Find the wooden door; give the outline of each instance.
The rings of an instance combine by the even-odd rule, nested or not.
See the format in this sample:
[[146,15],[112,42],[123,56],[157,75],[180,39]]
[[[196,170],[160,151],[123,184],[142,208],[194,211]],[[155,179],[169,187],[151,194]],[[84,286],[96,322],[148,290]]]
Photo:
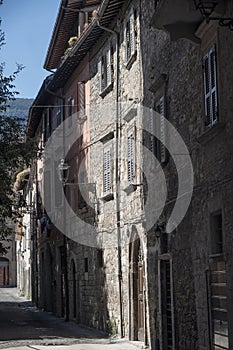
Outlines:
[[144,278],[143,267],[143,257],[140,245],[139,247],[138,256],[138,270],[137,277],[138,275],[137,284],[137,292],[138,310],[137,314],[138,318],[138,340],[143,341],[144,341],[144,328],[145,324],[144,317],[144,287],[143,282]]

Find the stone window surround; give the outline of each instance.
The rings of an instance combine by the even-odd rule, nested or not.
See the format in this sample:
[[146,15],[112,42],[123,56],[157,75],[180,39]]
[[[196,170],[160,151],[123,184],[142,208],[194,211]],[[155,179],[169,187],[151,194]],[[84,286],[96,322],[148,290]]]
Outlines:
[[[137,56],[137,42],[136,19],[137,19],[135,6],[134,8],[133,6],[128,13],[124,21],[123,32],[123,41],[124,59],[124,63],[125,67],[129,70],[132,66],[132,65],[135,61]],[[127,40],[128,42],[129,40],[130,50],[130,54],[128,53]],[[128,40],[127,39],[128,36]]]
[[[214,20],[207,24],[204,20],[197,30],[195,34],[201,41],[201,49],[203,58],[209,50],[215,45],[216,51],[216,58],[217,64],[216,71],[218,92],[217,95],[217,103],[218,107],[217,120],[214,124],[207,126],[204,125],[205,115],[205,110],[204,105],[205,107],[204,94],[204,79],[202,86],[203,91],[202,92],[203,99],[202,108],[202,121],[203,119],[202,131],[197,139],[201,144],[205,144],[215,138],[218,133],[222,132],[225,126],[225,124],[222,119],[221,114],[221,92],[218,87],[219,77],[218,63],[219,61],[219,51],[218,29],[219,31],[218,24]],[[204,76],[204,74],[201,75]]]
[[113,66],[114,59],[113,50],[113,46],[110,40],[109,40],[106,46],[102,49],[102,53],[98,61],[98,72],[99,90],[99,94],[102,98],[106,97],[104,96],[113,89],[113,79],[114,81]]
[[[113,168],[114,170],[113,164],[113,160],[112,156],[113,152],[113,147],[112,140],[114,136],[114,133],[112,132],[108,133],[110,134],[104,135],[106,136],[102,138],[101,141],[103,144],[103,177],[102,175],[103,183],[103,191],[102,189],[103,196],[100,198],[104,201],[109,201],[114,199],[113,190]],[[105,164],[105,156],[106,152],[110,152],[110,162],[109,167],[111,168],[107,171],[109,171],[109,183],[110,181],[109,187],[106,191],[105,188],[105,177],[106,173]]]

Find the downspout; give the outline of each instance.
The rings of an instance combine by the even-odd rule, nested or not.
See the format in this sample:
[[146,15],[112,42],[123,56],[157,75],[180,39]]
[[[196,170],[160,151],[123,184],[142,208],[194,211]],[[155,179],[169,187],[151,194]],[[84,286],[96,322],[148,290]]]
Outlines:
[[120,335],[122,339],[124,336],[124,319],[123,315],[122,280],[122,267],[121,244],[121,231],[120,222],[121,218],[120,213],[120,183],[119,160],[119,135],[120,131],[119,108],[119,34],[118,32],[102,26],[100,24],[98,19],[97,22],[97,26],[101,29],[110,33],[114,34],[116,37],[116,85],[115,108],[115,126],[116,130],[115,145],[115,176],[116,198],[116,216],[117,232],[118,254],[118,281],[119,287],[120,309]]
[[[64,226],[63,231],[63,236],[64,256],[64,272],[65,292],[65,321],[69,321],[69,286],[68,271],[67,262],[68,264],[67,257],[67,239],[65,227],[66,227],[66,207],[64,202],[63,218]],[[65,153],[66,146],[65,141],[65,122],[64,124],[65,118],[65,98],[63,92],[59,95],[50,90],[47,86],[45,86],[45,90],[50,94],[62,100],[62,105],[61,112],[62,110],[62,115],[63,129],[62,127],[63,133],[63,151],[64,151],[63,155],[63,159],[65,159],[66,154]],[[64,190],[64,194],[66,194],[66,187],[64,183],[63,188]]]

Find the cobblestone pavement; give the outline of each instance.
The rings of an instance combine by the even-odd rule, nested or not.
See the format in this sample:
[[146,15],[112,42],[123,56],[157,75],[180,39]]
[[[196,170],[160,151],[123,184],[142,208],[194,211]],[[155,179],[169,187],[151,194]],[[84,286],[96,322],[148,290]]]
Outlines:
[[137,350],[141,347],[140,343],[135,344],[120,339],[110,340],[104,333],[88,328],[79,326],[72,322],[65,322],[62,318],[58,318],[50,314],[37,309],[32,303],[24,298],[19,296],[16,288],[0,288],[0,349],[16,350],[49,350],[53,349],[60,350]]

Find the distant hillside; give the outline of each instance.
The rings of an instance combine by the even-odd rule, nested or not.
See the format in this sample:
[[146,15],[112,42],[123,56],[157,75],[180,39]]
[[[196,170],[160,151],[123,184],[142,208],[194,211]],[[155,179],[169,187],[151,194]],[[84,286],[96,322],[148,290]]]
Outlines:
[[10,101],[9,105],[11,106],[6,110],[6,115],[10,117],[17,117],[22,118],[26,121],[25,122],[27,121],[29,109],[33,102],[33,99],[23,98],[17,98],[13,101]]

